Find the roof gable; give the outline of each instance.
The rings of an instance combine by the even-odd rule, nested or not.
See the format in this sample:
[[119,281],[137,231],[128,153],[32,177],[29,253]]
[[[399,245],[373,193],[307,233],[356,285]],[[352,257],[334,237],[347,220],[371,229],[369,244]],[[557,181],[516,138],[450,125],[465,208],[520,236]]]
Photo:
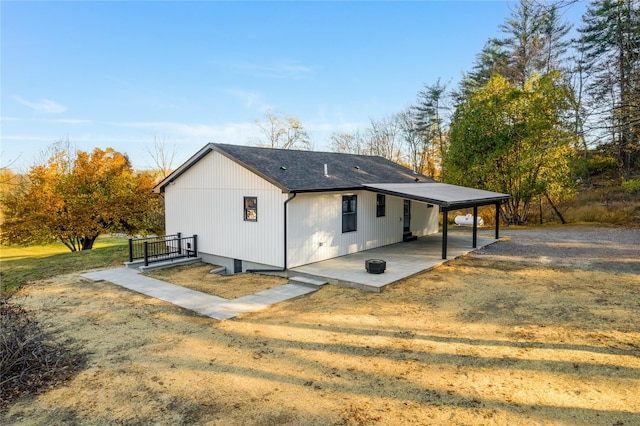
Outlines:
[[437,182],[432,179],[381,157],[338,153],[277,149],[210,143],[193,156],[154,188],[159,192],[163,192],[164,188],[211,151],[216,151],[236,162],[287,192],[306,192],[340,190],[361,188],[364,184],[384,183]]

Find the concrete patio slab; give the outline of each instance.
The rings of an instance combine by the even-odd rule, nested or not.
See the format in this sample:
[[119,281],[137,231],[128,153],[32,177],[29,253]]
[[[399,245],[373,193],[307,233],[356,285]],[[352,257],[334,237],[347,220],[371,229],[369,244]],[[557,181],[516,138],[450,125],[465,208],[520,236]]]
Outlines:
[[[475,250],[498,241],[490,235],[492,231],[478,232],[477,247],[472,249],[472,242],[471,229],[463,228],[450,230],[448,238],[448,256],[446,260],[441,259],[442,241],[442,235],[438,234],[422,237],[410,242],[403,242],[314,263],[292,268],[288,271],[291,279],[298,275],[325,280],[336,285],[376,292],[381,292],[385,286],[430,269]],[[369,259],[381,259],[386,261],[386,271],[381,274],[370,274],[365,269],[365,261]]]

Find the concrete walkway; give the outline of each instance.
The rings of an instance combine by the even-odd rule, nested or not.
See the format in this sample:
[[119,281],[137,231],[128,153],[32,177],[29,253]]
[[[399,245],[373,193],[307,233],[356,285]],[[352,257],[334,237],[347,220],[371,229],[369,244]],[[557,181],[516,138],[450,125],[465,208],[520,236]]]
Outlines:
[[260,310],[270,305],[314,292],[325,283],[317,282],[312,285],[290,283],[236,299],[230,300],[192,290],[139,274],[139,270],[123,267],[119,268],[81,274],[82,277],[95,281],[107,281],[126,288],[176,305],[196,312],[202,315],[219,320],[229,319],[243,313]]
[[[139,270],[126,267],[82,274],[83,277],[96,281],[108,281],[129,289],[182,307],[196,312],[202,315],[221,320],[232,318],[240,314],[260,310],[276,303],[314,292],[321,286],[328,283],[370,291],[379,292],[386,286],[408,277],[435,267],[447,261],[441,258],[441,236],[436,234],[407,243],[399,243],[293,268],[288,271],[290,283],[284,285],[232,300],[225,299],[189,289],[142,275]],[[449,236],[448,258],[452,259],[474,250],[471,246],[470,229],[460,229],[456,232],[452,230]],[[387,262],[387,270],[382,274],[369,274],[364,268],[365,259],[382,258]],[[487,235],[478,235],[477,249],[498,241]]]

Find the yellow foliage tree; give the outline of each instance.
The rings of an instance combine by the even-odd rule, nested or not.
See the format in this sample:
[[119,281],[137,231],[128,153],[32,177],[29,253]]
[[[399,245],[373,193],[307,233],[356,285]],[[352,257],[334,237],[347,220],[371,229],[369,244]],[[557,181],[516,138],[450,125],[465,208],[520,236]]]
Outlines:
[[553,205],[552,198],[559,199],[572,193],[576,183],[571,174],[570,164],[574,156],[575,136],[567,119],[572,94],[558,71],[541,76],[535,76],[526,81],[523,87],[515,87],[503,77],[497,74],[481,89],[471,93],[457,108],[451,127],[449,149],[444,159],[446,182],[477,187],[509,194],[513,197],[501,206],[509,223],[522,224],[526,222],[533,201],[545,197]]
[[28,174],[28,179],[19,189],[4,197],[3,204],[5,219],[1,236],[2,241],[6,243],[33,244],[59,240],[72,251],[91,250],[97,237],[103,232],[120,232],[130,234],[146,231],[146,217],[156,195],[150,192],[154,185],[154,177],[147,173],[136,173],[126,156],[109,148],[102,150],[97,148],[91,153],[77,151],[75,159],[69,159],[65,151],[56,152],[45,164],[32,167]]

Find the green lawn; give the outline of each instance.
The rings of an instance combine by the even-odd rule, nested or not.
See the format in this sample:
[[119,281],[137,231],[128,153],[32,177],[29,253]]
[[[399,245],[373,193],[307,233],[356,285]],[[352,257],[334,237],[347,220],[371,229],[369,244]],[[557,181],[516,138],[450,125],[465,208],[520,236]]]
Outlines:
[[0,246],[0,293],[4,296],[8,296],[30,281],[47,278],[66,273],[77,272],[98,268],[118,266],[128,259],[128,247],[126,238],[101,237],[95,242],[93,250],[78,252],[71,252],[61,242],[48,245],[22,247],[18,246]]

